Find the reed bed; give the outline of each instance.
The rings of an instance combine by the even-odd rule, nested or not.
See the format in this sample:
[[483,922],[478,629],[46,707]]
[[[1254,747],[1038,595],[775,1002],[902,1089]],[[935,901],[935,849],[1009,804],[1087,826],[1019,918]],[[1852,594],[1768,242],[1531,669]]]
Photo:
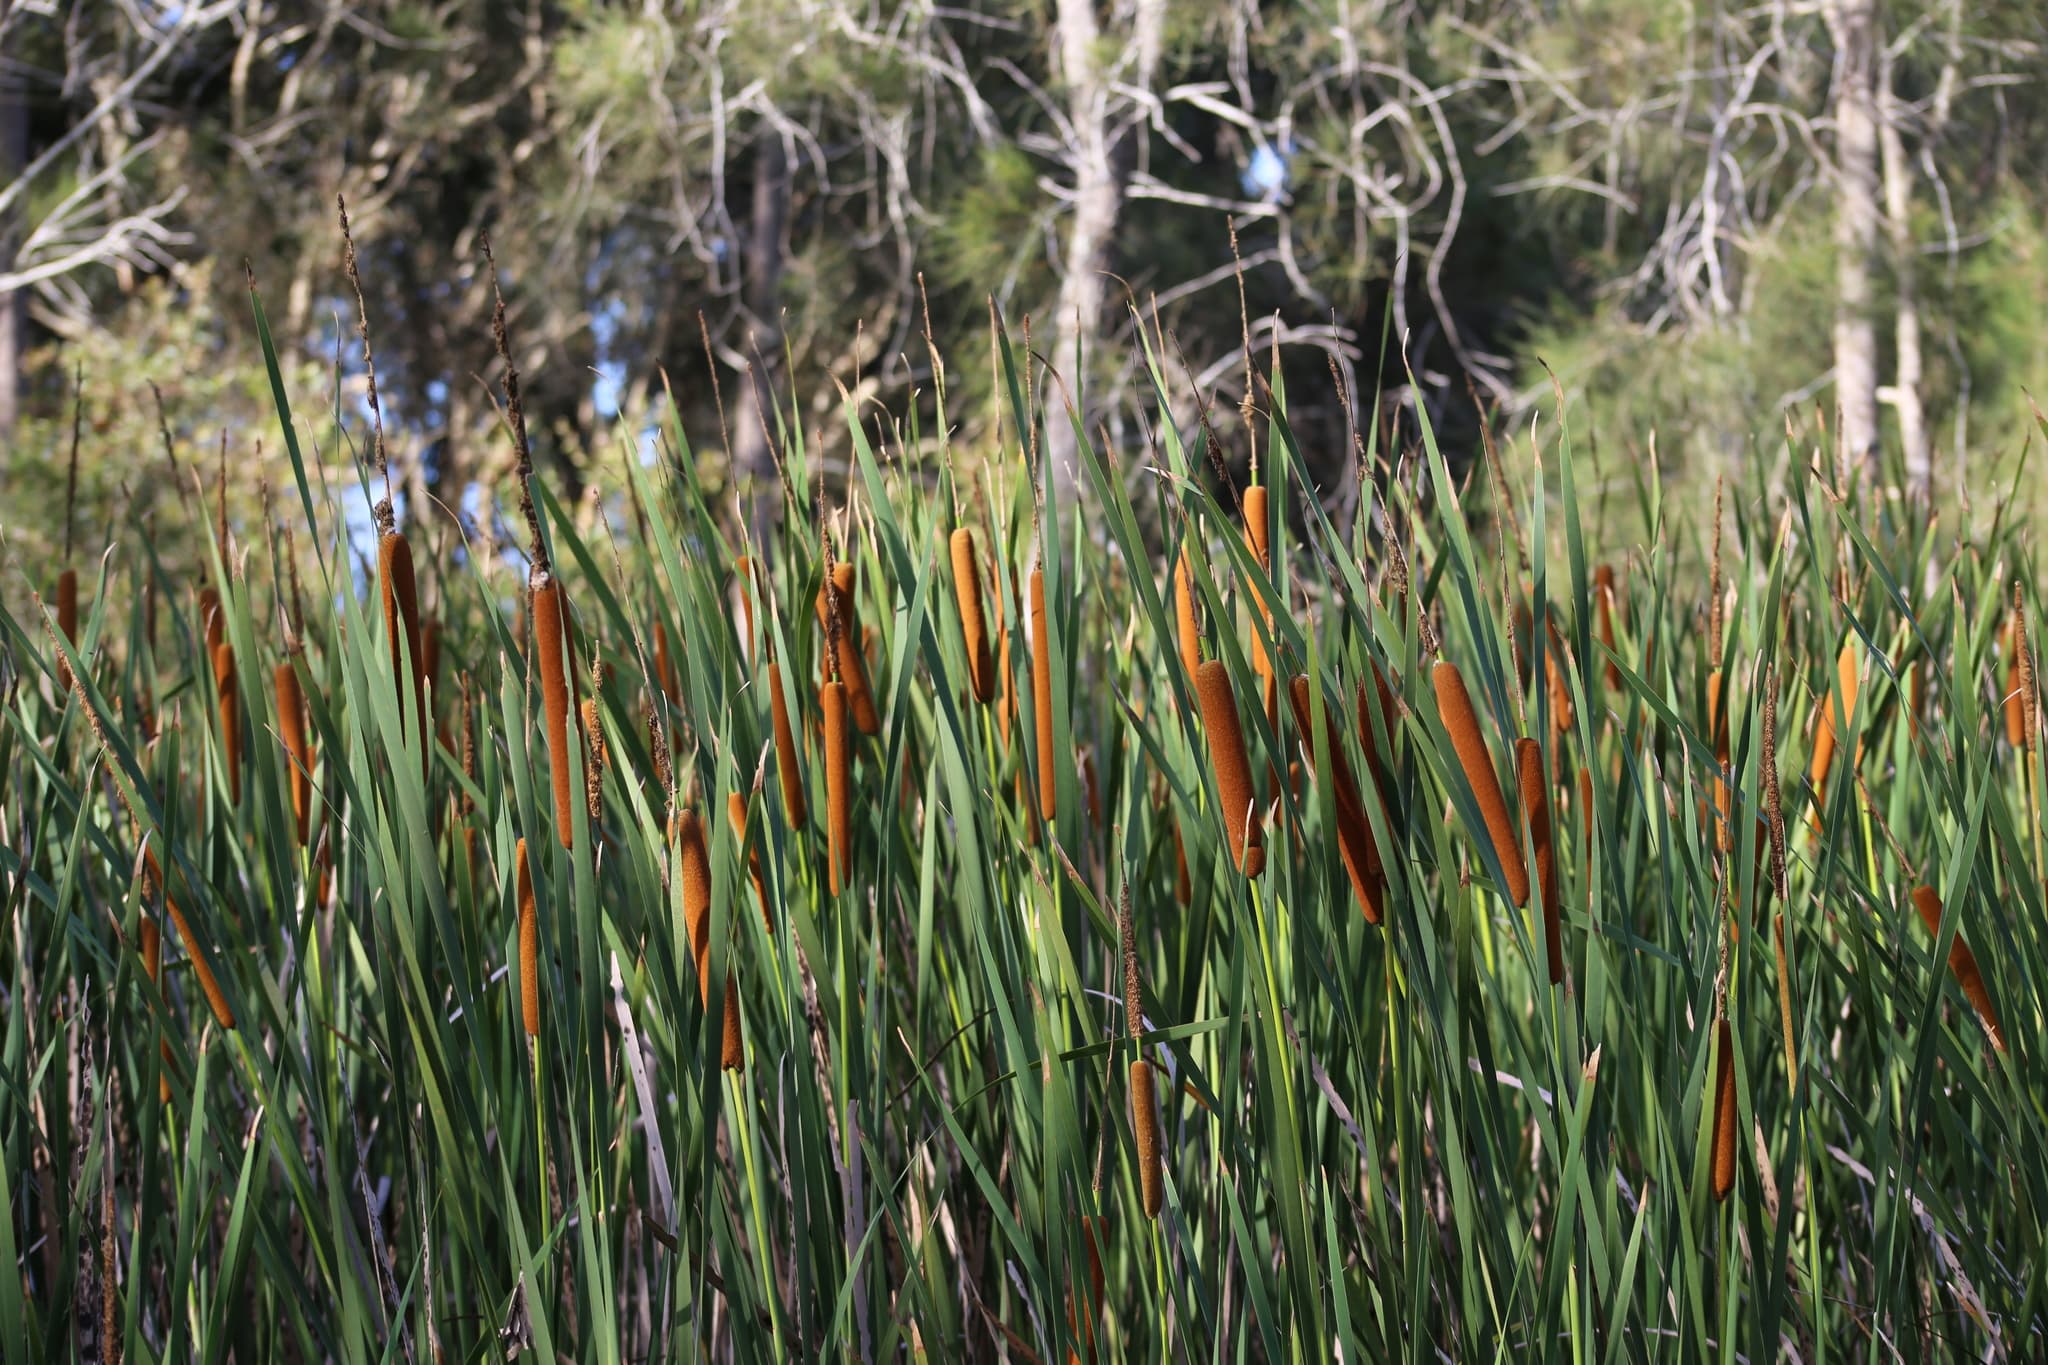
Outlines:
[[[2028,533],[1987,505],[1924,507],[1817,475],[1837,467],[1820,424],[1757,447],[1714,530],[1645,463],[1602,465],[1551,411],[1505,444],[1494,518],[1416,408],[1360,428],[1368,519],[1319,503],[1275,375],[1244,422],[1210,410],[1139,333],[1132,359],[1157,385],[1143,458],[1081,439],[1066,488],[1044,458],[1061,389],[996,320],[987,424],[863,405],[766,414],[788,495],[767,531],[732,523],[713,414],[660,404],[660,459],[593,462],[580,501],[533,464],[505,314],[491,371],[516,472],[478,490],[494,524],[527,525],[522,553],[479,554],[419,505],[390,549],[343,491],[376,485],[378,442],[361,404],[290,390],[258,296],[249,361],[278,409],[257,435],[292,464],[285,507],[186,510],[204,563],[161,563],[125,512],[111,544],[70,547],[91,588],[77,630],[0,590],[0,1153],[0,1360],[84,1359],[77,1323],[112,1324],[126,1360],[1396,1360],[2033,1359],[2047,1334],[2048,1146],[2037,1139],[2048,940],[2031,667],[2020,630]],[[1652,520],[1622,531],[1607,492],[1634,478]],[[285,532],[305,546],[303,593],[280,555],[244,554]],[[22,565],[17,589],[62,582],[55,562]],[[1783,839],[1826,810],[1825,839]]]

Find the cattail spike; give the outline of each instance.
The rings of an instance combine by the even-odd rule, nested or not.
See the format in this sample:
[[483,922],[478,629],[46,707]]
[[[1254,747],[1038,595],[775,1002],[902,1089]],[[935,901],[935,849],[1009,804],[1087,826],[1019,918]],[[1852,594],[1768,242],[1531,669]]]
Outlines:
[[1054,746],[1055,740],[1052,661],[1042,568],[1033,568],[1028,581],[1037,772],[1040,816],[1050,824],[1056,817],[1058,784]]
[[778,778],[786,822],[792,831],[803,831],[807,822],[807,805],[792,722],[784,692],[779,662],[772,659],[767,663],[767,683],[770,693],[772,726]]
[[1132,1062],[1129,1069],[1129,1085],[1133,1128],[1137,1157],[1143,1210],[1147,1219],[1156,1220],[1163,1204],[1164,1186],[1160,1118],[1152,1065],[1148,1060],[1141,1058]]
[[1525,738],[1515,741],[1517,781],[1524,824],[1536,862],[1536,887],[1540,899],[1549,980],[1552,985],[1561,984],[1564,974],[1561,931],[1561,915],[1548,795],[1549,782],[1540,746],[1536,740]]
[[[1329,771],[1340,856],[1361,910],[1370,924],[1382,923],[1384,892],[1383,868],[1370,824],[1346,758],[1329,723],[1330,713],[1326,706],[1320,739],[1329,756]],[[1290,708],[1307,758],[1314,761],[1311,685],[1306,674],[1298,674],[1289,681]]]
[[830,892],[836,898],[850,882],[850,750],[848,689],[844,682],[832,679],[820,687],[820,701],[824,733],[828,807],[828,867]]
[[1178,556],[1173,580],[1177,643],[1182,664],[1191,682],[1201,662],[1201,648],[1194,586],[1192,580],[1192,567],[1188,551],[1184,544]]
[[1712,1146],[1712,1195],[1717,1202],[1724,1201],[1733,1190],[1736,1172],[1738,1116],[1737,1112],[1737,1090],[1731,1025],[1724,1015],[1717,1019],[1715,1048],[1717,1053]]
[[[1952,939],[1949,961],[1950,970],[1977,1014],[1986,1033],[1999,1053],[2007,1050],[2001,1025],[1973,953],[1959,932]],[[1923,885],[1912,891],[1913,903],[1930,935],[1938,941],[1944,908],[1941,898],[1934,887]]]
[[1510,819],[1500,783],[1480,729],[1478,718],[1462,675],[1455,664],[1441,660],[1432,667],[1432,680],[1442,722],[1451,739],[1458,759],[1477,802],[1505,879],[1504,892],[1517,907],[1527,905],[1529,880],[1515,826]]
[[242,745],[239,709],[236,686],[237,677],[235,657],[232,645],[224,641],[213,647],[212,660],[215,681],[216,707],[219,721],[223,755],[232,805],[239,806],[241,791],[241,769]]
[[1262,831],[1255,806],[1251,771],[1230,677],[1222,660],[1210,660],[1199,665],[1195,681],[1208,747],[1234,863],[1250,879],[1262,874],[1265,862]]
[[524,1030],[531,1039],[539,1035],[541,1017],[537,909],[530,869],[527,841],[522,837],[517,843],[515,856],[522,1015]]
[[530,581],[533,636],[541,676],[546,733],[558,839],[564,849],[573,847],[574,793],[571,778],[569,722],[569,664],[565,648],[566,600],[562,584],[550,574],[537,568]]
[[298,843],[303,849],[309,842],[312,788],[311,773],[313,758],[308,740],[306,706],[294,663],[288,658],[275,666],[273,672],[274,688],[279,718],[279,730],[289,761],[287,775]]
[[968,662],[970,686],[976,699],[985,704],[991,700],[995,691],[994,665],[987,634],[981,581],[972,532],[969,528],[959,527],[952,532],[949,544],[954,586]]

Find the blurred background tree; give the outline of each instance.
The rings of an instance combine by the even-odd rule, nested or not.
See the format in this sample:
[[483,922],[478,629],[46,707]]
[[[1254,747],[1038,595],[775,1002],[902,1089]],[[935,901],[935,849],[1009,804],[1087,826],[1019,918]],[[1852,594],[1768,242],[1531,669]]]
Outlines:
[[[948,6],[925,0],[213,0],[15,1],[0,7],[0,420],[10,553],[25,566],[48,562],[43,502],[63,481],[74,364],[85,364],[87,493],[100,515],[163,454],[145,379],[161,385],[173,431],[197,453],[230,430],[238,496],[249,500],[269,436],[241,265],[252,263],[310,420],[329,391],[352,423],[363,407],[334,203],[350,203],[404,504],[482,510],[511,458],[484,382],[494,374],[481,240],[488,231],[502,270],[539,455],[575,493],[640,444],[665,372],[706,469],[758,531],[776,515],[770,448],[779,414],[802,413],[829,463],[841,453],[837,389],[934,415],[925,317],[945,357],[958,448],[985,452],[996,433],[983,356],[991,298],[1083,404],[1087,429],[1136,452],[1151,440],[1132,342],[1155,318],[1240,464],[1245,352],[1277,357],[1320,484],[1341,512],[1356,505],[1353,431],[1370,422],[1398,446],[1423,408],[1456,453],[1476,442],[1475,390],[1495,423],[1515,431],[1557,374],[1615,469],[1638,469],[1653,447],[1669,480],[1710,479],[1818,411],[1856,459],[1883,450],[1910,479],[1987,493],[2022,429],[2023,388],[2046,386],[2048,16],[2025,0],[1772,0],[1741,6],[1598,0],[1558,8],[1508,0],[1040,0]],[[352,481],[347,450],[323,449],[336,480]]]

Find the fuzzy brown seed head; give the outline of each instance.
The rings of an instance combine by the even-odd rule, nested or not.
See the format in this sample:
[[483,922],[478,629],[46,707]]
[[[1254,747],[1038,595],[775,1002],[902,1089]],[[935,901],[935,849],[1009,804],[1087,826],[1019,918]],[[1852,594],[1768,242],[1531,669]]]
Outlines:
[[538,574],[533,585],[531,610],[535,651],[542,684],[543,704],[558,840],[565,849],[573,846],[574,792],[571,775],[569,662],[565,650],[566,599],[561,583],[550,575]]
[[1432,668],[1432,679],[1441,718],[1482,815],[1492,846],[1502,866],[1507,897],[1517,906],[1526,906],[1529,889],[1529,880],[1514,823],[1510,819],[1500,783],[1480,729],[1478,717],[1459,669],[1448,661],[1439,661]]
[[426,663],[422,640],[413,556],[407,538],[394,530],[381,535],[378,549],[379,573],[385,628],[390,651],[394,678],[404,678],[409,686],[400,687],[402,732],[412,734],[424,715]]
[[298,843],[303,848],[309,842],[312,789],[311,773],[313,758],[308,738],[305,701],[294,663],[288,659],[273,667],[274,688],[279,718],[279,732],[287,754],[289,769],[287,775]]
[[849,704],[846,684],[837,680],[825,683],[820,690],[820,705],[823,718],[828,804],[828,867],[830,892],[836,898],[850,882],[850,765]]
[[[771,936],[775,932],[773,917],[770,908],[758,849],[746,849],[746,861],[749,877],[765,929]],[[731,792],[728,797],[728,820],[735,836],[744,847],[746,843],[747,797],[739,792]]]
[[219,721],[223,755],[232,805],[239,805],[241,790],[241,761],[242,755],[240,717],[236,687],[237,675],[233,646],[224,641],[213,647],[212,659],[216,693],[216,709]]
[[966,650],[971,690],[978,701],[986,704],[993,698],[995,689],[994,664],[988,637],[981,581],[972,532],[969,528],[959,527],[952,532],[949,543],[954,588]]
[[1229,674],[1222,660],[1209,660],[1198,667],[1195,680],[1204,729],[1234,864],[1250,879],[1263,873],[1265,858],[1262,830],[1255,805],[1251,769]]
[[821,589],[816,607],[820,625],[826,627],[831,648],[839,679],[846,687],[850,717],[861,734],[872,735],[879,732],[879,718],[869,686],[865,661],[859,643],[861,635],[855,604],[855,577],[853,564],[842,561],[834,566],[826,588]]
[[211,1011],[220,1027],[227,1031],[235,1029],[235,1017],[222,989],[198,946],[196,936],[181,909],[169,893],[168,884],[152,847],[144,851],[149,875],[163,894],[165,910],[180,938]]
[[[56,612],[58,627],[68,644],[75,648],[78,642],[78,577],[76,571],[67,567],[59,573],[56,592]],[[70,668],[60,653],[56,659],[60,690],[70,690]]]
[[524,1029],[529,1037],[538,1037],[541,1020],[537,910],[530,868],[527,841],[522,837],[517,843],[515,857],[522,1014]]
[[[1256,562],[1262,570],[1270,570],[1270,516],[1267,487],[1255,484],[1244,491],[1242,506],[1247,543]],[[1248,633],[1248,654],[1254,671],[1262,678],[1269,678],[1273,672],[1260,631],[1255,625]],[[1272,623],[1272,608],[1255,582],[1252,588],[1253,600],[1269,631]]]
[[1716,1023],[1716,1070],[1712,1149],[1712,1195],[1717,1202],[1725,1200],[1732,1191],[1735,1182],[1737,1150],[1737,1090],[1731,1025],[1723,1015]]
[[[1385,891],[1383,869],[1373,833],[1345,754],[1329,724],[1330,712],[1326,707],[1321,740],[1329,756],[1329,770],[1340,856],[1363,914],[1371,925],[1381,924]],[[1313,762],[1315,754],[1311,684],[1306,675],[1298,674],[1289,681],[1289,705],[1307,757]]]
[[1132,1062],[1129,1069],[1130,1101],[1143,1208],[1147,1219],[1156,1220],[1163,1204],[1163,1170],[1160,1117],[1152,1064],[1148,1060],[1141,1058]]
[[[1949,958],[1950,970],[1978,1015],[1984,1029],[1998,1051],[2005,1052],[2006,1046],[2001,1025],[1974,955],[1958,932],[1953,938]],[[1933,887],[1922,885],[1912,891],[1912,900],[1930,936],[1939,940],[1944,906],[1938,893]]]

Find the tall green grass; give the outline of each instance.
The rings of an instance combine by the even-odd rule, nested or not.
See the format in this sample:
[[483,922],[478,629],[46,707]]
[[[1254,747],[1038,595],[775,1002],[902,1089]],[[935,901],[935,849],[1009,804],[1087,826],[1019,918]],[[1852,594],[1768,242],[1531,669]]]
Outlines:
[[[2048,976],[2038,753],[2005,742],[1998,642],[2014,581],[2038,611],[2026,549],[2008,526],[1961,536],[1954,516],[1814,481],[1809,447],[1761,449],[1729,508],[1721,657],[1705,657],[1704,515],[1639,484],[1649,544],[1600,546],[1567,422],[1552,422],[1514,508],[1469,506],[1429,431],[1368,528],[1334,526],[1309,488],[1276,375],[1257,436],[1273,524],[1262,570],[1163,358],[1147,350],[1158,445],[1140,460],[1081,440],[1079,497],[1060,506],[1013,434],[1070,418],[1000,336],[1008,441],[971,492],[907,413],[876,449],[874,412],[845,412],[850,467],[823,471],[794,410],[778,415],[791,507],[832,509],[836,556],[854,562],[879,731],[854,743],[848,888],[829,894],[824,819],[792,832],[780,797],[765,660],[778,660],[810,810],[824,811],[820,527],[795,513],[770,545],[742,545],[670,412],[656,463],[605,466],[616,530],[583,533],[542,479],[535,491],[605,738],[599,819],[574,800],[560,831],[520,590],[526,573],[477,553],[424,560],[449,682],[428,704],[457,737],[456,676],[479,705],[474,764],[404,717],[411,661],[356,578],[326,468],[309,461],[259,305],[255,318],[312,555],[297,668],[315,766],[311,843],[301,848],[270,668],[284,658],[265,562],[208,536],[245,727],[241,803],[233,803],[194,593],[130,526],[100,562],[75,650],[9,585],[0,740],[0,1262],[0,1358],[97,1359],[105,1321],[127,1361],[641,1359],[1683,1360],[2037,1358],[2048,1352],[2041,1012]],[[1553,988],[1538,897],[1519,910],[1428,683],[1435,650],[1460,666],[1509,792],[1514,739],[1540,744],[1552,807],[1564,982]],[[1183,554],[1208,656],[1229,671],[1267,816],[1264,872],[1235,870],[1167,582]],[[968,524],[1007,629],[1011,726],[977,699],[956,603],[949,537]],[[1314,774],[1345,750],[1385,872],[1384,924],[1365,922],[1339,856],[1333,783],[1280,784],[1305,743]],[[1803,730],[1851,642],[1865,679],[1825,791],[1809,788]],[[1773,897],[1761,823],[1763,686],[1777,676],[1790,895]],[[146,836],[193,930],[149,980],[137,836]],[[1738,1137],[1732,1197],[1712,1198],[1714,1019],[1731,1021]],[[670,822],[696,811],[712,865],[708,962],[694,958]],[[1142,1057],[1158,1079],[1164,1206],[1147,1219],[1127,1079]],[[1050,662],[1050,739],[1033,722],[1021,585],[1042,565]],[[524,1028],[514,849],[525,839],[536,903],[540,1027]],[[1707,679],[1724,678],[1734,849],[1716,849]],[[1946,968],[1954,939],[1970,943],[2011,1048],[1995,1054]],[[1306,673],[1309,726],[1262,709],[1252,639],[1284,678]],[[1595,560],[1618,565],[1614,649],[1596,643]],[[749,641],[731,567],[745,553],[767,585]],[[197,988],[192,953],[216,971],[238,1027],[222,1031]],[[744,1068],[721,1069],[726,992],[740,995]],[[1127,1022],[1119,906],[1131,914],[1138,1037]],[[1948,908],[1930,936],[1909,897],[1925,882]],[[1073,754],[1091,753],[1102,804],[1092,819]],[[162,606],[156,639],[130,610],[149,584]],[[1189,905],[1174,899],[1176,827],[1193,877]],[[1033,844],[1041,772],[1055,813]],[[747,838],[716,807],[740,792]],[[772,914],[752,910],[751,854]]]

